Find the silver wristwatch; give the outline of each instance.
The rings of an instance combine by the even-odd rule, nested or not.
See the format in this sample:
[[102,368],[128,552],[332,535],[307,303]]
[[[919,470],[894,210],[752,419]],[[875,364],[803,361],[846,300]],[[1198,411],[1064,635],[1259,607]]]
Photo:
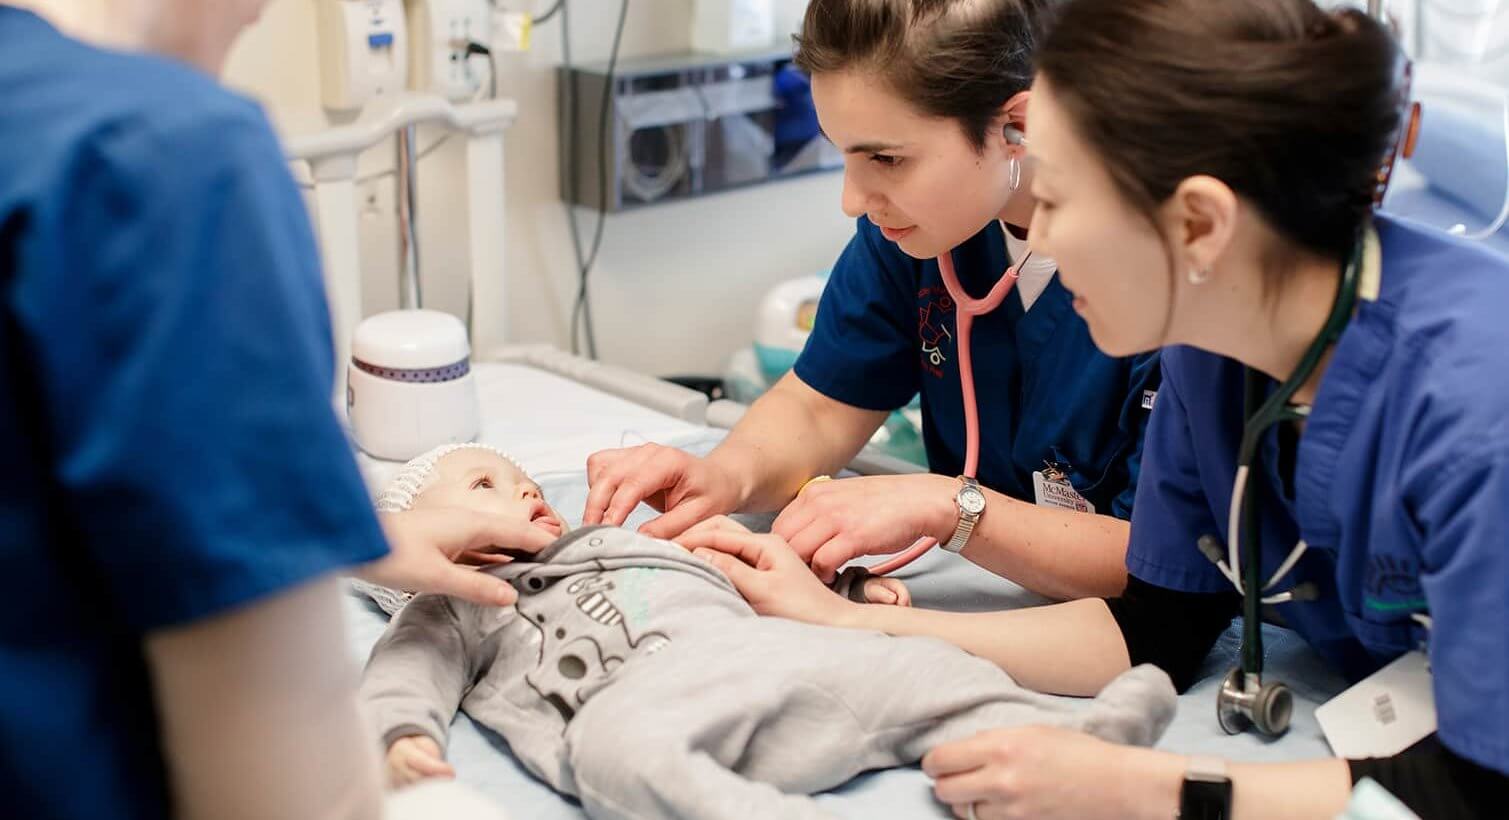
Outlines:
[[959,512],[959,518],[953,535],[943,547],[947,551],[958,554],[966,547],[974,529],[986,509],[986,497],[977,480],[966,476],[960,476],[961,485],[955,499]]

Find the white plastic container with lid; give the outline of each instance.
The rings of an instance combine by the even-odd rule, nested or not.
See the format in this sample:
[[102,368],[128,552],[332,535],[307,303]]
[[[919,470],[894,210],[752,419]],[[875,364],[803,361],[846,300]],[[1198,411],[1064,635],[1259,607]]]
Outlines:
[[470,349],[465,328],[459,318],[434,310],[401,310],[374,315],[360,323],[353,334],[348,372],[347,413],[359,448],[376,458],[405,461],[443,444],[474,441],[480,431],[480,413],[475,379],[471,372]]

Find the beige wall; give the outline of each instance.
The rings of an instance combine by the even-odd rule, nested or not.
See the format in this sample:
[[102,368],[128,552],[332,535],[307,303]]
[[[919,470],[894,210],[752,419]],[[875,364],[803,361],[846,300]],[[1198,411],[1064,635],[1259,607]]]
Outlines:
[[[602,251],[591,281],[599,350],[605,360],[653,373],[720,372],[729,354],[750,342],[754,311],[762,293],[776,281],[829,267],[853,228],[839,211],[840,176],[827,174],[609,217]],[[511,341],[547,341],[565,348],[577,277],[558,189],[554,67],[559,63],[559,17],[536,29],[532,52],[500,55],[500,94],[518,100],[521,117],[507,137],[505,185],[508,306],[478,305],[479,320],[506,319]],[[227,81],[261,98],[285,135],[313,131],[328,122],[320,107],[314,0],[272,0],[261,21],[240,41],[227,66]],[[422,162],[420,216],[426,305],[460,313],[465,299],[462,219],[447,212],[461,201],[460,145],[453,141]],[[396,254],[390,177],[366,184],[360,193],[368,312],[396,307]],[[624,38],[624,55],[667,53],[688,49],[691,0],[631,0]],[[573,59],[580,61],[606,58],[618,6],[613,0],[572,0]],[[778,0],[778,22],[786,32],[794,28],[805,0]],[[391,149],[375,149],[364,158],[364,172],[391,168]],[[579,210],[584,237],[590,237],[596,214]],[[428,146],[435,136],[422,133],[419,146]],[[547,0],[532,0],[537,8],[549,7]]]

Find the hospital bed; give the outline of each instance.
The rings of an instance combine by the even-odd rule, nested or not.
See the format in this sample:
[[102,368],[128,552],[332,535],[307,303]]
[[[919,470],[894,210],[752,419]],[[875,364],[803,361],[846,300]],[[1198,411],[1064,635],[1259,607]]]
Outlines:
[[[595,450],[652,441],[704,455],[722,439],[725,431],[708,421],[731,423],[739,409],[667,383],[544,348],[501,350],[498,360],[478,363],[475,369],[485,415],[480,440],[511,453],[538,480],[548,501],[574,526],[579,525],[587,493],[584,464]],[[1221,677],[1236,663],[1240,632],[1234,629],[1223,636],[1203,668],[1201,682],[1180,699],[1180,710],[1159,747],[1183,753],[1218,754],[1235,760],[1281,760],[1319,757],[1330,754],[1312,715],[1314,707],[1342,689],[1343,685],[1293,633],[1271,627],[1265,637],[1271,672],[1293,685],[1297,701],[1293,729],[1276,742],[1253,735],[1225,736],[1215,721],[1215,693]],[[504,804],[515,819],[543,820],[583,817],[575,802],[552,791],[523,768],[502,738],[459,714],[452,728],[448,754],[461,780]],[[897,575],[909,584],[917,606],[977,611],[1036,605],[1047,601],[956,556],[936,550]],[[931,798],[930,783],[917,766],[868,773],[819,798],[826,809],[843,818],[943,818],[951,815]],[[352,661],[362,664],[387,624],[385,615],[354,593],[345,601]],[[375,490],[398,465],[359,456],[365,475]],[[897,466],[881,457],[856,462],[866,473]],[[636,527],[655,513],[642,505],[627,523]],[[768,528],[769,517],[745,519],[757,529]]]
[[[482,417],[480,440],[510,453],[536,478],[550,503],[576,527],[588,494],[584,468],[588,455],[602,449],[655,441],[700,455],[714,448],[744,409],[731,402],[710,402],[703,395],[645,375],[572,356],[547,346],[500,346],[505,332],[497,323],[472,336]],[[289,157],[310,162],[316,187],[315,204],[332,299],[334,326],[342,362],[360,303],[356,227],[349,213],[356,154],[403,126],[435,121],[468,135],[473,287],[479,302],[504,302],[499,197],[478,196],[476,189],[502,191],[501,137],[516,112],[508,101],[492,101],[465,111],[435,101],[400,107],[380,117],[290,143]],[[1215,718],[1215,695],[1223,675],[1236,664],[1240,637],[1235,627],[1223,635],[1203,667],[1199,683],[1181,698],[1178,714],[1159,747],[1182,753],[1212,754],[1243,761],[1306,759],[1330,754],[1314,719],[1314,709],[1344,686],[1293,633],[1269,627],[1265,636],[1269,670],[1293,686],[1297,706],[1291,730],[1282,739],[1224,735]],[[452,728],[447,754],[461,781],[496,799],[517,819],[581,818],[580,807],[533,778],[497,735],[459,714]],[[1045,600],[956,556],[937,550],[897,574],[909,584],[916,606],[979,611],[1038,605]],[[947,809],[933,800],[928,780],[916,766],[867,773],[818,799],[838,817],[891,818],[949,817]],[[343,604],[349,627],[351,659],[361,665],[386,627],[386,618],[368,601],[352,593]],[[917,470],[905,462],[867,451],[850,468],[865,474]],[[401,465],[358,455],[364,476],[375,492]],[[642,505],[627,522],[632,528],[654,514]],[[745,522],[768,529],[769,517]]]

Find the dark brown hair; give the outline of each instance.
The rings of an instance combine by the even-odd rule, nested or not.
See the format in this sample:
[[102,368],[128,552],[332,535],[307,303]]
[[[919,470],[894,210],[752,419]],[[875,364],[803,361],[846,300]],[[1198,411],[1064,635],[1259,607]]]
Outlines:
[[1150,217],[1186,177],[1204,174],[1221,180],[1259,210],[1271,227],[1298,247],[1329,258],[1345,258],[1370,208],[1378,170],[1386,153],[1392,151],[1401,109],[1399,90],[1403,59],[1391,34],[1378,22],[1355,10],[1327,14],[1308,0],[1072,0],[1058,9],[1058,15],[1037,56],[1038,67],[1082,137],[1103,158],[1121,194]]
[[1051,0],[811,0],[798,35],[794,35],[796,65],[811,74],[854,69],[873,71],[905,100],[926,115],[957,120],[973,147],[980,149],[993,119],[1012,96],[1031,86],[1034,69],[1032,57],[1038,39],[1041,11]]

